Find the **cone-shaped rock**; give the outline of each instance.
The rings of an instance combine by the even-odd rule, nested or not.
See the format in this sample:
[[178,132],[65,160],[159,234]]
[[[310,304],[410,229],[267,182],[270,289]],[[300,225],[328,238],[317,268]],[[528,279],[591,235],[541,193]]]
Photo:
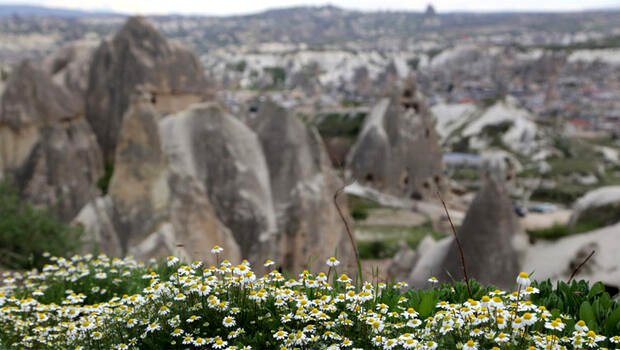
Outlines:
[[[510,199],[504,186],[492,177],[486,177],[482,188],[473,201],[457,234],[463,250],[469,277],[475,279],[484,284],[492,284],[505,288],[512,286],[519,271],[518,254],[513,245],[514,238],[521,230]],[[447,271],[456,280],[462,279],[463,275],[459,251],[455,241],[453,241],[441,266],[441,271]],[[444,276],[444,280],[449,280],[448,276]]]
[[145,18],[131,17],[111,41],[104,41],[95,52],[90,71],[86,102],[86,115],[94,130],[106,160],[110,161],[114,154],[123,116],[129,107],[130,97],[138,90],[148,93],[156,109],[160,112],[166,113],[178,111],[191,104],[202,100],[207,90],[207,85],[202,68],[197,58],[194,54],[174,43],[168,42]]
[[274,233],[276,228],[275,216],[267,166],[259,141],[255,133],[244,124],[213,103],[195,104],[184,111],[168,116],[162,120],[162,131],[169,142],[165,147],[177,155],[170,160],[203,183],[210,200],[214,205],[217,215],[232,232],[241,249],[244,257],[256,259],[267,258],[270,252],[261,251]]
[[95,184],[103,173],[101,154],[92,130],[84,118],[82,105],[77,97],[52,81],[51,77],[28,61],[24,61],[14,70],[5,88],[0,105],[0,177],[5,174],[13,179],[23,197],[32,203],[49,208],[64,220],[71,220],[83,206],[98,194]]
[[[297,118],[291,115],[283,108],[269,100],[259,105],[258,114],[253,122],[253,128],[257,132],[267,160],[278,221],[278,242],[282,266],[289,271],[298,271],[303,268],[323,269],[326,258],[337,253],[339,259],[350,266],[353,261],[352,250],[343,224],[333,203],[333,196],[342,185],[332,168],[327,152],[317,131],[307,127]],[[348,212],[346,203],[340,203],[344,213]]]
[[413,82],[409,81],[405,86],[401,94],[394,94],[389,98],[382,99],[373,108],[367,118],[360,134],[347,159],[347,170],[348,176],[368,185],[394,195],[417,199],[433,197],[437,190],[445,192],[446,184],[442,176],[441,153],[438,141],[438,137],[428,111]]

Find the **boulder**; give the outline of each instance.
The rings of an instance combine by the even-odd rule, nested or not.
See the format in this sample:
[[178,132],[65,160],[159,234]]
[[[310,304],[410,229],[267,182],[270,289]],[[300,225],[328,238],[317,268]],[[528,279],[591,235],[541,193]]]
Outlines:
[[47,207],[61,219],[67,221],[71,220],[85,204],[98,195],[96,183],[103,173],[101,154],[92,130],[84,117],[82,105],[76,96],[52,81],[51,77],[29,61],[24,61],[15,69],[6,85],[0,104],[0,173],[12,179],[22,196],[32,204]]
[[102,42],[95,52],[92,60],[86,94],[86,116],[96,134],[106,160],[111,162],[115,153],[115,149],[122,124],[122,119],[130,104],[130,98],[138,90],[148,94],[155,108],[162,113],[169,113],[181,110],[190,104],[204,100],[207,92],[207,83],[198,59],[193,53],[177,44],[167,41],[146,19],[139,17],[131,17],[115,36],[111,40]]
[[[252,125],[257,134],[265,154],[277,216],[279,257],[284,269],[290,271],[298,271],[303,268],[324,269],[326,259],[330,256],[336,254],[345,266],[352,266],[354,255],[342,221],[333,202],[334,193],[343,186],[331,166],[329,158],[318,132],[314,129],[308,127],[282,107],[268,100],[258,106],[258,113]],[[343,199],[339,203],[348,220],[348,208]]]
[[271,257],[273,251],[264,247],[272,238],[276,231],[276,221],[269,176],[269,172],[260,143],[255,133],[244,124],[213,103],[196,104],[179,113],[165,117],[161,122],[162,133],[166,149],[172,162],[202,183],[218,217],[232,232],[241,249],[243,256],[256,260]]
[[[484,284],[493,284],[503,288],[513,286],[516,277],[519,272],[519,255],[514,245],[515,239],[521,231],[512,203],[504,186],[493,177],[486,177],[481,189],[474,199],[457,234],[463,250],[469,277],[475,279]],[[448,281],[450,277],[458,280],[463,278],[460,254],[456,242],[452,242],[450,247],[441,265],[442,276],[444,281]]]
[[433,122],[421,96],[417,91],[413,82],[409,81],[403,89],[402,94],[394,94],[389,98],[382,99],[374,107],[368,116],[355,144],[347,157],[347,176],[390,194],[415,199],[434,198],[437,191],[446,192],[447,184],[442,175],[441,151]]

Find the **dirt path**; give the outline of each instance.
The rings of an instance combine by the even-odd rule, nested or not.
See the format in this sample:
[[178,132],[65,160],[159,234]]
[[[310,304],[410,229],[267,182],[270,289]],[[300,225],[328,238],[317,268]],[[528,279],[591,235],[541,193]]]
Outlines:
[[527,230],[537,230],[547,228],[552,226],[555,224],[567,224],[569,220],[573,210],[566,209],[562,209],[551,213],[529,213],[523,218],[521,220],[523,227]]

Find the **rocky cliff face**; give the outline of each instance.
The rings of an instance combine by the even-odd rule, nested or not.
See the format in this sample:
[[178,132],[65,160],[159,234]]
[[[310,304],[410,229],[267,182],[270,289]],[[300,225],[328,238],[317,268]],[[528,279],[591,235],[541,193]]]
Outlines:
[[160,112],[168,113],[178,111],[192,103],[203,100],[207,91],[207,83],[198,60],[194,54],[177,44],[168,42],[145,18],[134,17],[129,19],[120,31],[109,41],[104,41],[95,52],[89,74],[89,80],[86,96],[86,115],[94,130],[106,160],[111,161],[114,155],[123,116],[130,105],[130,97],[139,90],[149,95],[156,109]]
[[30,62],[26,60],[15,69],[7,84],[0,103],[0,172],[11,178],[25,199],[36,205],[48,207],[63,220],[71,220],[84,205],[97,195],[96,182],[103,173],[101,155],[91,128],[85,119],[79,98],[61,86],[53,82],[50,76]]
[[[333,203],[333,196],[342,185],[332,168],[325,148],[317,131],[307,127],[298,119],[290,114],[283,108],[270,101],[266,101],[259,106],[258,114],[253,122],[253,127],[258,135],[266,157],[278,222],[278,244],[283,268],[295,271],[309,267],[316,270],[323,267],[325,259],[336,253],[346,265],[352,266],[352,250],[342,222]],[[348,213],[346,203],[340,202],[341,208]]]
[[348,176],[378,189],[394,195],[416,199],[431,198],[437,190],[444,192],[447,186],[442,175],[441,152],[438,141],[438,137],[428,111],[414,85],[410,82],[403,87],[403,92],[381,100],[376,104],[367,118],[356,143],[351,150],[347,160],[347,170]]

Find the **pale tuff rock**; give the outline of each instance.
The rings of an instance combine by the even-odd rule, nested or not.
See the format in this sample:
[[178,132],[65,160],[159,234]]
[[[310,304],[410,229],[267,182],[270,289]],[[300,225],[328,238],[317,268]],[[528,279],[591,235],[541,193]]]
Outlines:
[[395,94],[378,102],[371,111],[355,144],[352,148],[347,160],[347,170],[348,176],[392,195],[417,199],[434,197],[437,191],[445,192],[447,185],[442,175],[441,152],[438,141],[438,137],[429,113],[413,83],[409,80],[400,95]]
[[24,61],[15,69],[4,90],[0,107],[0,172],[11,178],[24,198],[33,204],[48,207],[63,220],[67,221],[73,218],[85,204],[97,195],[96,182],[103,173],[101,155],[92,131],[83,116],[83,110],[78,98],[59,85],[55,84],[47,74],[34,66],[32,62]]
[[591,281],[601,281],[609,285],[620,287],[620,269],[618,269],[618,252],[620,248],[620,241],[618,237],[620,230],[620,223],[593,231],[551,241],[540,241],[529,248],[525,257],[523,271],[535,271],[535,279],[542,280],[549,278],[553,280],[567,280],[573,272],[586,258],[594,249],[595,253],[591,258],[579,271],[575,278],[579,280],[584,279]]
[[235,239],[233,234],[229,228],[225,226],[222,219],[217,217],[215,209],[208,196],[204,195],[205,191],[204,186],[198,181],[173,172],[169,177],[168,181],[172,194],[169,209],[171,222],[175,230],[177,249],[183,250],[188,257],[205,257],[214,245],[219,245],[225,249],[227,257],[233,261],[239,261],[246,256],[242,255],[241,246]]
[[[469,277],[485,284],[493,284],[504,288],[514,284],[514,279],[519,271],[519,257],[514,245],[515,238],[521,231],[512,203],[503,185],[492,177],[486,177],[482,188],[477,195],[468,210],[465,218],[457,234],[461,244],[466,262]],[[443,280],[450,280],[447,273],[455,279],[463,279],[463,274],[457,245],[454,240],[441,265]]]
[[399,241],[399,249],[392,259],[390,264],[387,270],[387,277],[388,281],[406,281],[411,271],[412,267],[416,262],[419,257],[414,250],[411,249],[405,241]]
[[69,91],[80,98],[83,102],[88,86],[88,76],[93,54],[100,42],[92,40],[82,40],[69,43],[61,47],[43,60],[42,65],[43,69],[51,76],[56,83],[63,86]]
[[482,170],[486,175],[494,177],[499,183],[512,183],[516,180],[517,174],[523,170],[523,167],[520,161],[511,153],[501,150],[489,150],[482,153],[482,162],[481,166]]
[[247,257],[262,256],[271,252],[259,252],[265,247],[258,248],[271,239],[276,230],[276,222],[269,176],[269,171],[257,136],[245,125],[213,103],[196,104],[179,113],[165,117],[161,123],[161,129],[164,136],[164,146],[173,165],[177,163],[180,171],[193,176],[204,185],[207,194],[216,211],[218,217],[232,232],[241,249],[242,254]]
[[167,175],[167,162],[162,151],[157,122],[158,115],[149,102],[138,102],[131,107],[126,114],[123,123],[117,146],[114,167],[114,173],[111,179],[108,192],[114,203],[118,217],[118,221],[122,226],[120,239],[125,252],[132,246],[139,242],[165,219],[166,214],[165,210],[169,197],[169,189],[166,183]]
[[109,195],[98,198],[84,206],[73,221],[72,224],[82,227],[85,233],[83,249],[86,253],[91,252],[94,250],[99,250],[111,256],[123,256],[123,252],[119,238],[114,225],[114,221],[115,215],[113,202]]
[[432,114],[437,123],[437,129],[441,139],[441,144],[460,148],[464,147],[472,151],[482,151],[494,147],[499,147],[507,149],[516,154],[528,155],[532,158],[539,157],[540,152],[546,151],[544,137],[534,120],[534,116],[527,110],[521,107],[516,99],[510,95],[504,99],[498,101],[489,107],[483,108],[470,103],[456,104],[437,104],[431,108]]
[[478,117],[473,119],[464,129],[461,134],[463,138],[469,138],[469,144],[470,148],[478,150],[485,149],[494,142],[494,137],[499,137],[503,145],[507,146],[511,151],[523,154],[533,154],[541,148],[539,137],[540,137],[538,128],[533,120],[533,116],[526,110],[519,107],[518,102],[513,96],[507,96],[504,101],[499,101],[487,109]]
[[431,112],[433,117],[436,121],[436,129],[442,144],[445,144],[448,139],[456,133],[475,117],[477,110],[476,104],[470,103],[452,104],[440,103],[431,107]]
[[[333,202],[333,196],[342,185],[332,168],[326,151],[321,139],[316,130],[305,126],[300,120],[289,114],[287,110],[270,101],[266,101],[259,106],[253,125],[262,145],[268,166],[277,218],[279,236],[277,237],[282,267],[288,270],[296,271],[308,267],[313,269],[322,268],[326,258],[335,254],[346,265],[351,265],[353,256],[349,239]],[[340,205],[344,212],[348,212],[346,204],[341,200]]]
[[138,90],[149,94],[152,102],[158,111],[164,113],[176,112],[193,103],[203,100],[207,92],[207,83],[197,57],[188,50],[176,44],[169,43],[145,18],[131,17],[111,41],[103,41],[94,54],[89,74],[89,81],[86,96],[86,115],[94,130],[106,160],[112,161],[123,117],[130,104],[130,99]]
[[449,237],[436,241],[430,236],[426,236],[419,244],[416,250],[418,256],[414,263],[407,280],[410,285],[417,288],[421,288],[428,285],[427,280],[431,277],[439,276],[443,273],[442,268],[442,262],[444,261],[453,242],[453,238]]
[[175,156],[166,147],[165,132],[160,133],[159,116],[150,101],[136,99],[124,117],[115,160],[115,172],[110,184],[108,197],[99,199],[82,210],[75,222],[82,224],[103,249],[111,249],[105,253],[123,255],[131,254],[141,259],[174,254],[189,260],[209,258],[211,247],[216,244],[223,247],[232,261],[240,261],[241,252],[230,231],[217,217],[208,197],[203,183],[176,166],[167,159]]

